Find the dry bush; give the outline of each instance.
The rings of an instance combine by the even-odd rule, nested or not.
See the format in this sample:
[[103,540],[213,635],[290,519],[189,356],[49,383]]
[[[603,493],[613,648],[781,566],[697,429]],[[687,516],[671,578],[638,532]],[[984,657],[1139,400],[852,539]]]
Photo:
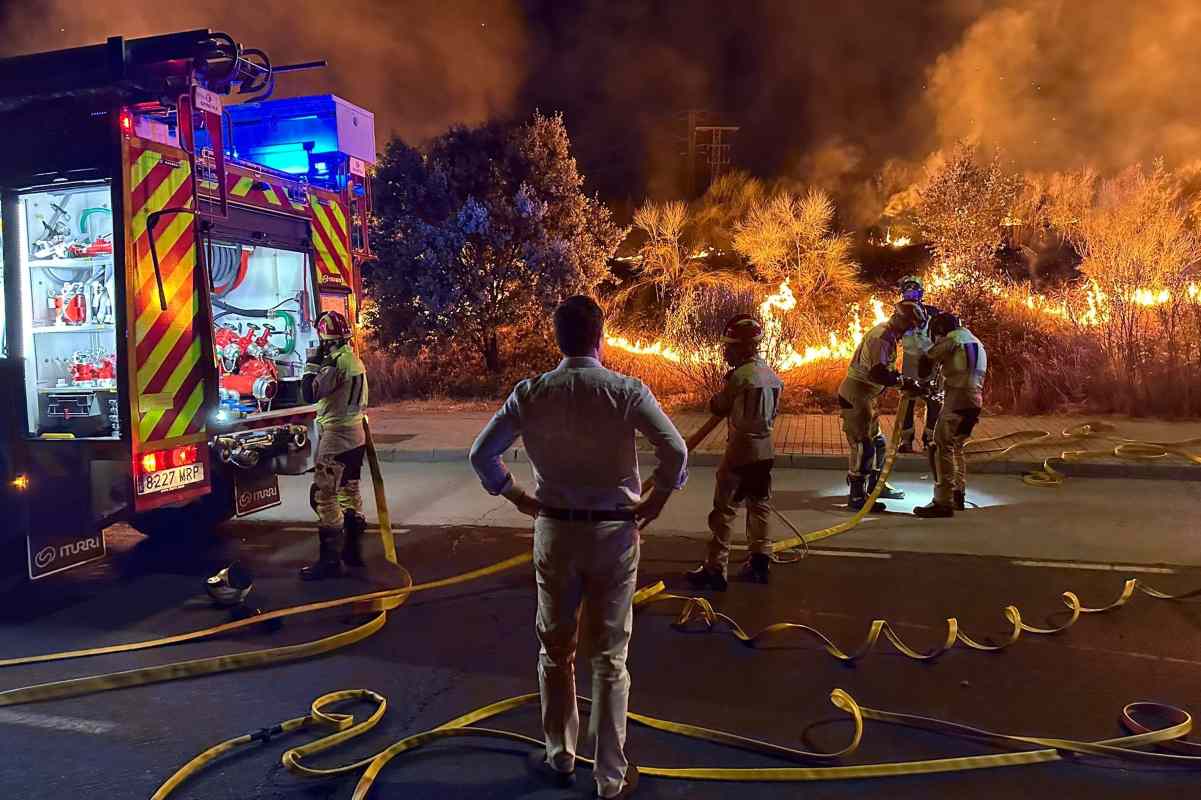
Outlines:
[[1197,305],[1189,293],[1189,284],[1196,279],[1201,240],[1189,224],[1189,210],[1182,201],[1180,183],[1158,162],[1149,174],[1137,166],[1104,183],[1095,206],[1084,215],[1076,235],[1076,245],[1083,258],[1079,271],[1104,295],[1098,330],[1108,381],[1118,389],[1120,410],[1141,414],[1170,407],[1195,410],[1196,386],[1201,370],[1201,346],[1197,338]]

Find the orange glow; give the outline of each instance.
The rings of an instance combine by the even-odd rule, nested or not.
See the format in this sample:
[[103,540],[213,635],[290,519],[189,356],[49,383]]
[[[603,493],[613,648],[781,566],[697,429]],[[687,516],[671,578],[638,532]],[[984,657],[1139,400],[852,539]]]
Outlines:
[[190,446],[184,446],[175,448],[171,454],[172,465],[177,467],[195,463],[198,455],[196,446],[192,445]]
[[22,474],[15,477],[11,483],[12,487],[18,491],[23,492],[29,488],[30,482],[27,475]]
[[146,453],[141,458],[141,466],[144,473],[151,473],[156,472],[159,468],[157,453]]

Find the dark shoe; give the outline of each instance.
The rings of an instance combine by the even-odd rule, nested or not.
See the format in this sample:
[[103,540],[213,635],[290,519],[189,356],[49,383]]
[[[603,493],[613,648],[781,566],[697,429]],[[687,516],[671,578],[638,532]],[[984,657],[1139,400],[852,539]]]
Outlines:
[[367,527],[366,519],[362,516],[353,512],[346,512],[344,519],[344,529],[345,538],[340,559],[348,566],[355,567],[361,567],[365,565],[362,553],[362,539]]
[[897,451],[899,453],[910,454],[915,452],[912,440],[907,442],[903,442],[898,446]]
[[953,508],[957,511],[963,511],[966,507],[966,495],[965,491],[957,491],[959,490],[953,492]]
[[752,554],[744,564],[739,573],[739,578],[744,581],[762,584],[769,584],[771,557],[766,554]]
[[[866,480],[864,477],[860,477],[848,476],[848,484],[850,488],[847,506],[849,510],[856,512],[862,509],[866,501],[868,493],[865,486]],[[876,501],[871,508],[871,513],[879,513],[886,510],[884,504]]]
[[533,773],[558,788],[565,789],[573,787],[576,781],[575,772],[561,772],[552,767],[548,761],[545,748],[538,748],[530,753],[527,757],[527,768]]
[[694,589],[703,590],[710,589],[722,592],[726,591],[728,587],[728,580],[724,574],[710,569],[707,565],[703,564],[696,569],[685,573],[685,578]]
[[[880,499],[899,500],[905,499],[905,491],[896,488],[885,482],[883,488],[878,496]],[[875,489],[881,475],[881,471],[873,471],[868,477],[867,483],[865,488],[866,494],[871,494]]]
[[954,516],[954,509],[949,505],[941,505],[936,502],[932,502],[925,506],[915,507],[913,511],[915,516],[923,518],[949,518]]
[[[622,787],[617,794],[610,796],[604,800],[625,800],[633,795],[637,789],[639,781],[639,772],[637,766],[629,762]],[[598,793],[595,796],[599,798],[603,796]]]
[[341,576],[343,572],[341,560],[343,530],[339,528],[322,528],[318,530],[319,540],[319,560],[300,569],[300,579],[308,581],[312,581]]

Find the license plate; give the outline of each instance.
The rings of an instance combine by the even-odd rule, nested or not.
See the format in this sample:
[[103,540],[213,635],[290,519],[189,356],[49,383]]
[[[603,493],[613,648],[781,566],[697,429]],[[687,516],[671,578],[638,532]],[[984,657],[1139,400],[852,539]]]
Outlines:
[[139,495],[151,494],[172,491],[188,485],[204,481],[204,467],[202,463],[195,464],[161,470],[139,476],[137,490]]

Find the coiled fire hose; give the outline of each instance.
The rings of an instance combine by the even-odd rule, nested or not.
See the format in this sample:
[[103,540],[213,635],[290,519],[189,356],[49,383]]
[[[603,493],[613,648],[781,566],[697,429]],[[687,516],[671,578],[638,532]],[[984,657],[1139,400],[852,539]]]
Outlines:
[[1054,487],[1062,484],[1067,476],[1052,466],[1090,458],[1112,457],[1122,460],[1140,462],[1153,462],[1175,456],[1196,465],[1201,465],[1201,454],[1187,449],[1201,445],[1201,437],[1169,442],[1145,441],[1116,436],[1116,426],[1106,421],[1087,421],[1064,429],[1058,437],[1046,430],[1021,430],[995,437],[970,441],[965,449],[965,456],[976,457],[979,463],[1003,458],[1020,449],[1089,441],[1104,441],[1110,443],[1104,448],[1061,451],[1060,455],[1045,458],[1041,468],[1023,476],[1023,481],[1029,485],[1040,487]]
[[[941,720],[860,706],[848,693],[835,688],[830,701],[853,720],[854,732],[846,748],[830,753],[815,753],[784,747],[730,733],[631,713],[634,722],[662,731],[766,754],[807,766],[751,769],[640,767],[642,774],[668,778],[733,781],[800,781],[869,778],[966,770],[1048,762],[1073,754],[1136,763],[1201,769],[1201,744],[1182,740],[1191,732],[1192,716],[1171,706],[1135,702],[1123,709],[1122,722],[1132,735],[1092,742],[999,734]],[[336,650],[371,636],[386,623],[388,609],[396,607],[414,593],[464,583],[528,564],[532,557],[527,553],[460,575],[417,585],[403,566],[401,587],[288,608],[200,630],[146,641],[2,660],[0,667],[129,652],[206,639],[266,621],[348,606],[380,609],[371,620],[346,631],[305,643],[34,685],[0,692],[0,707],[75,696],[202,675],[289,662]],[[365,799],[381,770],[397,756],[451,736],[496,737],[538,745],[542,742],[516,733],[475,725],[499,714],[538,701],[538,694],[521,695],[477,709],[431,730],[408,736],[370,757],[337,768],[317,769],[302,764],[304,758],[343,744],[375,727],[386,711],[386,698],[370,690],[356,689],[325,694],[313,702],[309,713],[213,746],[193,758],[160,786],[151,800],[161,800],[210,763],[236,748],[309,728],[330,731],[324,737],[284,752],[283,765],[295,774],[319,777],[362,771],[352,797]],[[704,599],[664,594],[662,582],[637,592],[635,607],[674,599],[687,603],[678,625],[687,625],[694,615],[711,627],[718,621],[729,623],[736,638],[748,644],[784,630],[801,630],[820,637],[834,657],[852,661],[868,653],[881,633],[906,656],[932,660],[959,641],[976,650],[998,650],[1015,642],[1022,632],[1052,634],[1067,629],[1081,614],[1098,613],[1123,606],[1137,590],[1160,599],[1182,599],[1201,596],[1201,589],[1176,597],[1128,580],[1118,601],[1101,608],[1085,608],[1072,593],[1063,594],[1073,617],[1059,628],[1040,629],[1025,625],[1012,605],[1005,612],[1015,628],[1010,639],[1001,645],[983,645],[961,633],[952,618],[945,646],[925,654],[905,646],[883,620],[874,621],[864,646],[847,655],[816,629],[792,623],[778,623],[750,636],[730,618],[717,613]],[[811,766],[833,763],[855,752],[863,735],[864,719],[926,729],[1004,747],[1013,753],[848,766]],[[396,562],[379,463],[368,430],[368,453],[387,559]],[[347,701],[373,702],[376,708],[363,722],[328,707]],[[842,524],[798,536],[799,541],[815,541],[853,528],[866,514],[862,511]],[[870,509],[894,464],[898,433],[895,429],[883,473],[865,508]],[[1144,718],[1169,719],[1161,728],[1150,728]],[[1174,752],[1152,752],[1140,748],[1161,744]],[[783,541],[776,548],[795,546],[799,542]]]

